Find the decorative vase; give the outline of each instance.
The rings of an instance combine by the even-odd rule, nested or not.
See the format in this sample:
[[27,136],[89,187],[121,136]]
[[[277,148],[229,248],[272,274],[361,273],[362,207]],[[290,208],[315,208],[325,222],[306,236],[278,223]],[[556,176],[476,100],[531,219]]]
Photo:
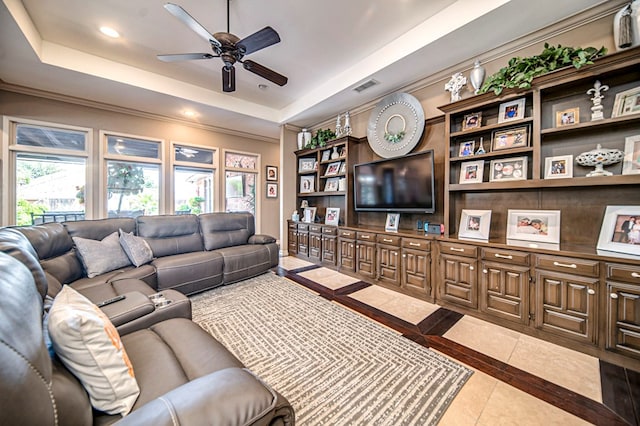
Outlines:
[[470,73],[470,81],[475,90],[474,93],[477,94],[482,86],[485,78],[485,69],[481,65],[479,60],[476,60],[473,68]]
[[350,123],[350,114],[348,110],[345,114],[345,122],[344,126],[342,130],[342,136],[350,136],[352,133],[352,129]]
[[618,149],[607,149],[598,144],[596,149],[582,153],[575,159],[577,163],[583,166],[595,166],[595,169],[587,174],[586,177],[603,176],[610,176],[614,173],[612,173],[603,169],[603,166],[614,164],[620,162],[624,157],[624,153]]
[[303,128],[301,132],[298,133],[297,138],[297,144],[298,150],[302,149],[308,145],[310,141],[312,136],[308,129],[304,128]]
[[330,159],[336,159],[340,157],[340,154],[338,152],[338,147],[336,146],[334,146],[330,157],[332,158]]
[[616,13],[613,19],[613,31],[615,48],[619,51],[640,45],[640,1],[635,0],[626,5]]

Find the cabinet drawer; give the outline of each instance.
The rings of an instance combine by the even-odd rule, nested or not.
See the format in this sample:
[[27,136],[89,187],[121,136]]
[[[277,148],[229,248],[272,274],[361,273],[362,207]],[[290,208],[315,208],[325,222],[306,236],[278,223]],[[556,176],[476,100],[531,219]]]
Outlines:
[[352,230],[340,229],[339,228],[338,233],[339,237],[349,239],[354,239],[356,235],[356,232]]
[[378,234],[377,237],[376,241],[381,244],[396,246],[400,245],[401,238],[397,236],[392,236],[384,234]]
[[617,281],[621,281],[629,283],[634,283],[640,285],[640,266],[606,263],[607,273],[607,278],[612,279]]
[[323,235],[331,235],[333,236],[337,234],[337,229],[334,227],[322,227],[322,231]]
[[423,240],[417,239],[406,238],[402,238],[401,245],[402,247],[428,251],[430,250],[430,241]]
[[298,224],[297,227],[299,231],[308,231],[309,227],[309,225],[305,224]]
[[288,228],[291,229],[297,229],[298,226],[297,223],[290,223],[292,222],[288,223]]
[[449,254],[462,256],[473,257],[477,257],[478,248],[474,246],[467,245],[454,243],[444,242],[440,242],[440,254]]
[[310,225],[309,227],[309,231],[315,233],[321,233],[322,229],[322,227],[318,225]]
[[356,238],[359,240],[375,242],[376,235],[375,233],[363,232],[357,232],[356,234]]
[[540,269],[574,274],[583,276],[598,277],[599,275],[599,262],[594,260],[561,257],[555,256],[537,255],[535,258],[535,266]]
[[486,247],[481,249],[481,255],[483,260],[487,260],[504,263],[512,263],[522,265],[529,265],[529,257],[528,253],[521,252],[517,251],[498,249],[494,248],[488,248]]

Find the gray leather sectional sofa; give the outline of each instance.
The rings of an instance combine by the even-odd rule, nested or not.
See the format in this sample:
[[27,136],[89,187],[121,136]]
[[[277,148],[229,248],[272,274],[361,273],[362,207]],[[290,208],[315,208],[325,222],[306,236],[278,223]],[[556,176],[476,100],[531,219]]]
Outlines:
[[[48,224],[0,229],[0,395],[0,424],[77,425],[103,424],[168,425],[201,424],[294,425],[294,412],[288,401],[249,371],[228,350],[191,320],[191,306],[188,295],[264,273],[277,264],[278,248],[273,237],[255,234],[253,216],[247,213],[214,213],[201,215],[142,216],[135,219],[121,218]],[[96,304],[122,294],[126,298],[100,308],[117,328],[140,391],[130,412],[125,416],[94,410],[86,388],[57,355],[51,355],[44,342],[43,312],[46,301],[56,296],[66,284]],[[141,266],[129,265],[89,277],[73,237],[89,240],[102,240],[116,232],[131,233],[143,238],[153,252],[153,259]]]

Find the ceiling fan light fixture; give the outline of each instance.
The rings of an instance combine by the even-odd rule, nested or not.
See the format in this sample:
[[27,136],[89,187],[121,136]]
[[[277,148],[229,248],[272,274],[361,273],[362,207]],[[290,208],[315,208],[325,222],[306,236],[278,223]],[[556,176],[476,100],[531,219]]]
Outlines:
[[103,34],[111,38],[115,39],[120,37],[120,36],[119,32],[112,28],[107,26],[101,26],[99,30]]

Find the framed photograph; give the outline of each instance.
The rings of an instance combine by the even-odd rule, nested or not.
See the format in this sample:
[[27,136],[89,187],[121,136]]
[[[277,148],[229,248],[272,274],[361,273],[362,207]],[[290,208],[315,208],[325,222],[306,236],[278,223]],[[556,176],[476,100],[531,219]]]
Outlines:
[[315,177],[313,176],[301,176],[300,179],[300,193],[311,193],[315,191]]
[[636,259],[640,257],[640,206],[607,206],[600,233],[597,246],[598,254],[607,254],[613,256],[632,258]]
[[528,146],[529,142],[529,137],[528,126],[519,127],[505,130],[494,131],[492,135],[492,151]]
[[398,213],[388,213],[386,218],[385,227],[385,231],[388,232],[397,232],[398,230],[399,220],[400,214]]
[[322,152],[321,162],[329,161],[330,160],[330,156],[331,152],[330,150],[326,150]]
[[507,244],[554,249],[559,249],[560,237],[560,210],[538,210],[534,211],[526,210],[514,210],[508,209],[507,236]]
[[573,155],[565,155],[563,156],[559,156],[549,157],[545,158],[545,173],[544,178],[546,179],[573,178]]
[[277,181],[278,179],[278,170],[277,166],[266,166],[266,180],[269,181]]
[[329,192],[338,191],[339,189],[339,178],[330,178],[326,180],[326,181],[324,189],[325,192]]
[[315,166],[316,162],[314,158],[300,158],[299,160],[299,164],[298,169],[300,172],[313,171]]
[[458,239],[466,239],[488,241],[489,235],[491,216],[491,210],[466,210],[462,209],[458,235]]
[[467,141],[463,142],[460,143],[459,151],[458,155],[461,157],[470,156],[474,155],[475,142],[476,141],[472,140],[471,141]]
[[316,207],[308,207],[304,209],[303,222],[312,223],[314,223],[317,209]]
[[516,157],[512,158],[491,160],[490,167],[490,173],[489,182],[501,181],[522,180],[527,180],[527,157]]
[[556,111],[556,127],[560,127],[579,123],[579,108],[578,107],[560,111]]
[[346,174],[346,162],[342,162],[340,167],[339,174]]
[[337,226],[339,224],[340,208],[330,208],[330,207],[326,209],[325,222],[325,224],[329,225],[333,225]]
[[481,183],[483,182],[484,160],[480,160],[476,161],[464,162],[461,165],[459,181],[460,184]]
[[640,135],[633,135],[635,136],[630,136],[625,139],[625,155],[623,164],[622,175],[635,174],[640,174]]
[[338,161],[339,162],[333,162],[329,164],[328,165],[325,174],[325,176],[334,176],[338,174],[339,174],[342,162]]
[[267,198],[277,198],[278,196],[278,184],[276,183],[267,183]]
[[464,116],[462,124],[462,130],[464,131],[481,127],[481,121],[482,113],[478,112],[476,113],[469,114]]
[[499,108],[498,123],[501,123],[525,118],[525,106],[526,98],[521,98],[516,100],[500,104]]
[[640,86],[635,88],[621,92],[616,95],[612,112],[612,117],[618,117],[633,114],[640,113]]

